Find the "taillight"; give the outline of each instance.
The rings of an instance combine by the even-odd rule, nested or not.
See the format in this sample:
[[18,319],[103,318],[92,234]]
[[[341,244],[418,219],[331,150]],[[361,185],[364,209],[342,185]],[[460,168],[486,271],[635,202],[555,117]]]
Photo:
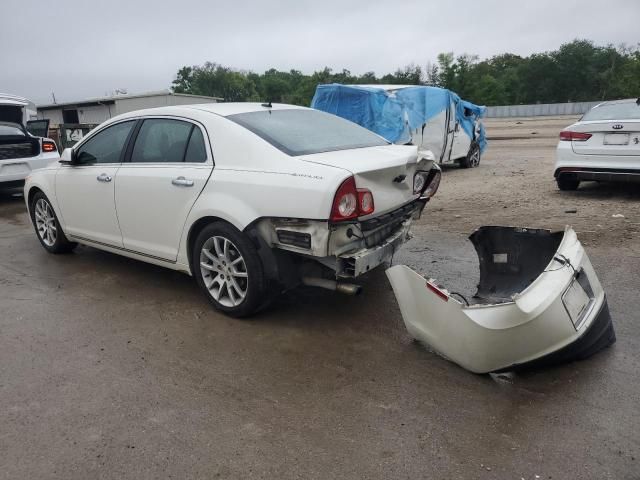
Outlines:
[[57,150],[57,148],[55,142],[48,140],[43,140],[42,143],[42,148],[43,152],[53,152]]
[[580,132],[577,132],[565,130],[560,132],[560,141],[585,141],[591,138],[592,134]]
[[333,203],[330,218],[331,221],[341,221],[353,219],[359,216],[373,213],[375,208],[372,193],[367,189],[357,189],[354,177],[348,177],[340,186],[336,192]]
[[441,179],[442,173],[440,169],[432,168],[427,179],[427,185],[422,194],[420,198],[430,198],[434,196],[438,190]]
[[372,193],[367,189],[357,189],[358,195],[358,199],[359,215],[367,215],[373,213],[375,208]]

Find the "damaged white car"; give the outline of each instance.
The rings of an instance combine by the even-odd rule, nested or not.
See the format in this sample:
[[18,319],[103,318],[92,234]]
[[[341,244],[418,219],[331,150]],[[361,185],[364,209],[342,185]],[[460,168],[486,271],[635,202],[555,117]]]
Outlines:
[[302,283],[357,294],[359,286],[350,282],[389,259],[406,238],[413,218],[419,216],[429,198],[438,188],[441,173],[430,152],[419,152],[416,146],[392,145],[374,133],[336,116],[302,107],[253,103],[214,104],[165,107],[126,113],[105,122],[72,148],[64,151],[60,163],[33,173],[25,184],[25,200],[42,247],[52,253],[68,252],[80,243],[191,274],[214,305],[230,315],[243,316],[255,312],[274,294]]
[[477,293],[470,299],[450,292],[431,278],[427,279],[404,265],[394,266],[387,271],[407,329],[414,338],[427,344],[446,358],[473,372],[480,373],[508,371],[585,358],[616,341],[605,294],[586,253],[573,230],[569,227],[563,232],[551,232],[547,230],[507,227],[482,227],[469,236],[479,256],[480,278]]

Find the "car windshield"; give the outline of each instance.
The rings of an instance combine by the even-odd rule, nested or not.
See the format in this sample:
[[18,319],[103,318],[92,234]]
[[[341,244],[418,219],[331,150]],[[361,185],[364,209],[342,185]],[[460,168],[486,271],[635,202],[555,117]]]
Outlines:
[[260,111],[230,115],[226,117],[251,131],[288,155],[295,156],[341,150],[387,145],[387,141],[370,131],[354,123],[331,114],[309,109],[295,109],[273,110]]
[[612,120],[617,120],[640,119],[640,106],[635,101],[631,102],[608,104],[601,105],[593,108],[584,115],[581,121]]
[[0,136],[26,136],[25,133],[19,125],[11,123],[0,123]]

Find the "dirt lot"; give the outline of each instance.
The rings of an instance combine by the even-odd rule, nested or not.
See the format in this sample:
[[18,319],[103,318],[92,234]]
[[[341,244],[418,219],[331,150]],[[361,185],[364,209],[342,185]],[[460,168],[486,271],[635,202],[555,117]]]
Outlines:
[[576,226],[607,292],[619,342],[589,360],[545,370],[503,378],[470,374],[409,339],[383,271],[371,272],[363,296],[353,298],[302,288],[282,296],[273,307],[252,321],[231,320],[211,310],[189,277],[81,246],[72,256],[48,256],[37,242],[18,194],[0,195],[0,479],[292,478],[577,479],[640,479],[639,357],[640,345],[640,188],[590,184],[573,193],[558,192],[552,178],[553,150],[558,131],[569,119],[488,122],[491,144],[478,170],[447,169],[440,191],[414,230],[415,237],[394,260],[410,265],[459,290],[472,292],[477,276],[477,259],[466,237],[477,225],[496,224],[562,228],[568,223]]

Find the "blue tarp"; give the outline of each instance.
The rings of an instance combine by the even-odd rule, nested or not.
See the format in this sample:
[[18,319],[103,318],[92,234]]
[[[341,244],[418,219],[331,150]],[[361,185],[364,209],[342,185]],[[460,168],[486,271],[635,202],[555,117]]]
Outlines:
[[417,86],[397,89],[391,94],[381,87],[334,84],[318,85],[310,107],[337,115],[359,124],[385,138],[392,143],[402,143],[409,140],[409,130],[419,129],[430,119],[449,108],[452,101],[455,106],[456,119],[470,138],[476,139],[483,151],[486,145],[484,129],[480,123],[478,135],[474,133],[476,120],[484,115],[485,108],[460,99],[458,95],[446,89],[427,86]]

